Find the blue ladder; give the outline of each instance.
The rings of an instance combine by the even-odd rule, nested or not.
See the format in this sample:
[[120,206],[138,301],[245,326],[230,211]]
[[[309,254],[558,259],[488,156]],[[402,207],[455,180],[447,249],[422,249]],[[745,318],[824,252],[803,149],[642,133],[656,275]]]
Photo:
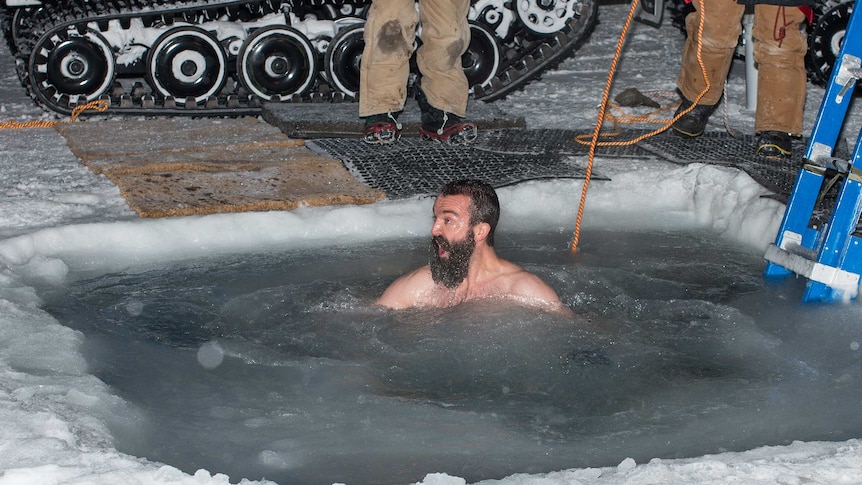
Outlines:
[[[828,85],[805,153],[805,161],[797,176],[774,244],[769,244],[764,257],[768,261],[765,273],[767,277],[786,276],[794,272],[809,279],[802,302],[822,302],[849,301],[857,297],[862,269],[862,228],[858,225],[862,210],[862,171],[855,166],[862,156],[862,132],[858,138],[850,160],[841,160],[833,157],[835,145],[844,122],[856,82],[862,75],[862,34],[862,9],[854,8]],[[825,200],[831,200],[833,196],[836,200],[827,217],[821,217]]]

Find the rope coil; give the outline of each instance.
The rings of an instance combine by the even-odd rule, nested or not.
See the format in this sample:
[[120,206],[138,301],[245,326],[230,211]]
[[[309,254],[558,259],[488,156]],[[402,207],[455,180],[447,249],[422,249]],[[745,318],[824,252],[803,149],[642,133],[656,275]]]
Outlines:
[[110,103],[106,100],[95,100],[79,106],[75,107],[72,112],[69,120],[53,120],[49,121],[41,120],[33,120],[25,122],[10,121],[0,122],[0,129],[16,129],[39,128],[45,128],[52,127],[59,124],[75,123],[82,113],[88,110],[94,110],[100,112],[104,112],[108,110]]

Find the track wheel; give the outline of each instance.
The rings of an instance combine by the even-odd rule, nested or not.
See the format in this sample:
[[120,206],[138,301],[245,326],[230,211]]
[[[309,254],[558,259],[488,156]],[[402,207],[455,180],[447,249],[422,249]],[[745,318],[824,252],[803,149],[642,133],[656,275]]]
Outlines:
[[106,40],[98,33],[89,29],[80,34],[75,28],[39,40],[33,50],[29,66],[31,85],[38,97],[48,105],[55,106],[61,111],[67,111],[72,105],[94,100],[106,92],[111,85],[115,72],[115,64],[113,54]]
[[31,23],[30,18],[34,13],[37,10],[41,9],[43,7],[23,7],[15,9],[12,15],[10,26],[11,44],[17,51],[19,43],[23,36],[27,34]]
[[237,58],[237,65],[240,81],[251,93],[264,100],[283,101],[288,100],[291,96],[304,93],[312,87],[317,71],[317,61],[316,52],[308,39],[300,31],[284,26],[270,26],[256,31],[245,40]]
[[346,95],[353,97],[357,96],[360,84],[360,63],[365,44],[364,39],[364,23],[358,23],[345,28],[341,29],[331,42],[324,57],[325,72],[330,83],[338,90]]
[[215,37],[205,30],[191,26],[171,28],[159,37],[150,49],[147,57],[148,81],[156,92],[166,97],[171,96],[175,98],[178,105],[184,105],[189,97],[198,105],[218,93],[224,85],[226,77],[226,55],[222,47]]
[[579,2],[578,0],[514,0],[516,15],[521,22],[529,31],[539,35],[552,35],[563,29],[569,20],[576,15],[576,7]]
[[501,52],[495,34],[482,24],[470,22],[471,38],[468,48],[462,57],[462,65],[470,86],[482,86],[488,83],[497,75],[501,60]]
[[846,2],[838,5],[830,9],[817,19],[810,28],[809,41],[809,47],[806,57],[806,69],[811,80],[815,84],[823,86],[827,84],[831,77],[831,72],[840,51],[853,8],[853,2]]

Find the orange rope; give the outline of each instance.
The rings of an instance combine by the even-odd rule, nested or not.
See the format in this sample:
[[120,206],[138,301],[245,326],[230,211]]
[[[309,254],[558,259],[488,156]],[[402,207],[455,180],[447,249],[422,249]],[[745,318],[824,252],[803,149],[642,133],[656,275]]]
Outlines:
[[40,120],[34,120],[25,122],[9,121],[0,123],[0,129],[15,129],[38,128],[43,128],[52,127],[58,124],[63,124],[76,122],[82,113],[87,110],[95,110],[101,112],[106,111],[109,107],[109,102],[105,100],[95,100],[74,108],[71,114],[71,118],[67,121],[57,120],[48,121]]
[[[596,146],[622,146],[635,144],[645,139],[658,134],[666,130],[681,117],[689,113],[709,90],[711,86],[702,57],[702,41],[704,18],[703,0],[699,0],[700,12],[700,20],[697,33],[697,57],[705,82],[705,87],[693,101],[692,105],[669,120],[653,120],[649,118],[652,113],[639,117],[633,117],[632,120],[665,123],[660,128],[627,141],[598,141],[608,105],[609,93],[623,45],[639,0],[633,0],[630,10],[619,39],[609,72],[600,107],[596,125],[589,143],[588,162],[577,215],[573,240],[570,249],[574,254],[577,250],[587,192],[591,178]],[[613,136],[619,134],[617,119],[611,116],[614,120],[615,132],[604,136]],[[579,135],[575,137],[575,141],[582,144],[588,143]]]
[[626,36],[638,4],[640,0],[632,0],[631,7],[618,42],[605,87],[596,125],[592,137],[588,154],[588,163],[578,211],[576,221],[574,237],[571,247],[571,252],[576,252],[578,243],[586,198],[588,188],[591,178],[595,152],[598,142],[599,135],[603,122],[613,78]]

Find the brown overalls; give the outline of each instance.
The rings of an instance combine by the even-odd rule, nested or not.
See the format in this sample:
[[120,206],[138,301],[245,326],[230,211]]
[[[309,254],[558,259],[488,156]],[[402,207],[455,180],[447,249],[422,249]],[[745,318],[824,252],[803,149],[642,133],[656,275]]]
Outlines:
[[[803,57],[807,50],[807,41],[800,28],[806,17],[799,8],[792,6],[782,7],[764,4],[755,4],[753,33],[755,61],[758,67],[757,107],[755,117],[755,132],[768,131],[779,131],[796,135],[802,135],[803,113],[807,81]],[[733,0],[692,0],[696,10],[686,18],[687,38],[683,53],[681,70],[677,84],[683,95],[692,102],[706,86],[697,57],[697,33],[701,18],[706,18],[703,27],[702,58],[711,87],[697,104],[713,105],[719,102],[742,27],[740,23],[746,7]],[[784,27],[783,39],[780,31]]]
[[364,32],[365,48],[362,55],[359,100],[359,117],[403,110],[409,74],[409,62],[414,46],[417,23],[421,21],[421,44],[417,53],[418,66],[422,76],[421,81],[422,90],[433,107],[461,117],[465,117],[469,85],[462,67],[461,57],[469,45],[470,33],[467,17],[470,0],[419,0],[418,16],[414,0],[373,0],[368,15]]

